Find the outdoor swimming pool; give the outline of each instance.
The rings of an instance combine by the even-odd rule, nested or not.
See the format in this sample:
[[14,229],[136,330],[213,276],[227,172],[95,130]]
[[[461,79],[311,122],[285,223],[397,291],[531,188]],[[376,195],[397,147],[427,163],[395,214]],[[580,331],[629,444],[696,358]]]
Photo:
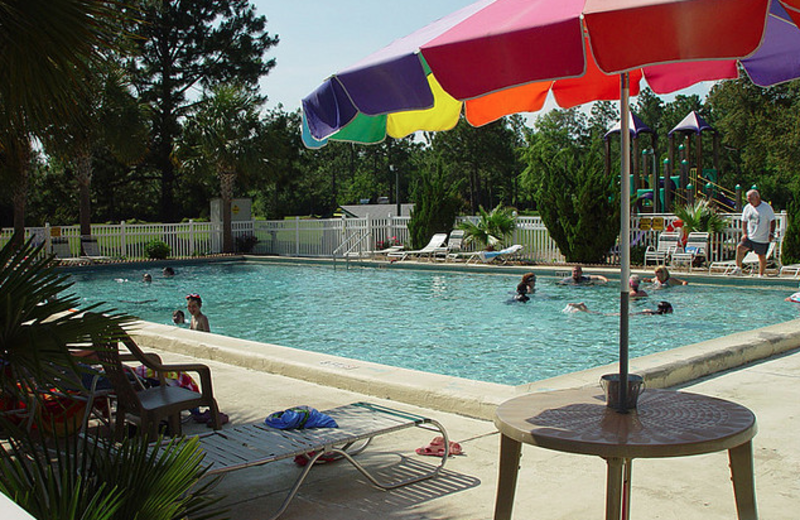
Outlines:
[[[617,361],[619,317],[581,313],[567,314],[562,311],[568,302],[584,301],[590,309],[618,312],[619,286],[563,287],[552,278],[538,278],[537,291],[526,304],[508,302],[520,276],[369,268],[346,270],[329,267],[233,262],[176,266],[177,276],[168,279],[152,269],[153,283],[141,282],[146,266],[78,270],[72,274],[76,284],[70,289],[88,303],[102,302],[148,321],[170,325],[173,309],[185,309],[185,294],[196,292],[203,296],[203,309],[214,333],[412,369],[512,385],[527,383]],[[798,318],[798,306],[784,302],[785,291],[696,284],[650,292],[650,297],[632,302],[632,311],[655,307],[659,300],[671,301],[676,313],[664,316],[632,316],[630,322],[630,358]]]

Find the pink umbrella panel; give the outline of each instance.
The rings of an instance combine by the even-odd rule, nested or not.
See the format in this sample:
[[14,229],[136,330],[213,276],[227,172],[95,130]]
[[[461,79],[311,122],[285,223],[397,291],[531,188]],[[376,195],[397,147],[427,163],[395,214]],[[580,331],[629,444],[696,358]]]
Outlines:
[[630,171],[629,94],[637,94],[642,79],[657,93],[671,93],[701,81],[737,78],[740,65],[755,83],[765,86],[800,77],[800,33],[783,5],[796,15],[797,0],[480,0],[390,45],[350,67],[335,74],[302,101],[304,140],[310,147],[323,146],[328,139],[367,143],[382,141],[386,136],[399,137],[421,130],[446,130],[455,126],[461,114],[473,125],[485,124],[508,114],[541,110],[548,92],[564,108],[598,100],[620,100],[621,167],[620,272],[620,323],[619,352],[621,413],[627,403],[629,303],[627,283],[630,273]]

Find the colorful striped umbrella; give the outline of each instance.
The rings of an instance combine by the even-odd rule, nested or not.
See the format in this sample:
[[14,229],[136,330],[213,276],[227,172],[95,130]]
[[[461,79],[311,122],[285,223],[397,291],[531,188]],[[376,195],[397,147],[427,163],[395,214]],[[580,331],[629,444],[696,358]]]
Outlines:
[[631,95],[636,95],[643,79],[657,95],[674,92],[702,81],[736,78],[740,63],[755,84],[766,86],[800,77],[800,33],[782,5],[800,19],[799,0],[482,0],[443,18],[333,75],[303,101],[306,145],[317,146],[326,139],[368,143],[381,142],[387,135],[398,138],[420,130],[437,131],[454,127],[461,113],[476,127],[512,113],[539,111],[551,90],[557,104],[565,109],[595,100],[619,100],[618,72],[630,73]]
[[445,130],[454,127],[462,112],[469,123],[479,126],[510,114],[540,110],[549,91],[563,108],[598,100],[620,100],[621,123],[620,320],[620,405],[626,404],[628,368],[628,280],[630,272],[630,170],[629,95],[636,95],[642,80],[657,94],[671,93],[702,81],[737,78],[740,65],[757,85],[767,86],[800,77],[800,32],[792,19],[800,19],[800,0],[481,0],[411,34],[328,78],[322,85],[302,101],[304,141],[310,147],[323,146],[327,139],[367,143],[381,142],[387,135],[398,138],[420,130]]

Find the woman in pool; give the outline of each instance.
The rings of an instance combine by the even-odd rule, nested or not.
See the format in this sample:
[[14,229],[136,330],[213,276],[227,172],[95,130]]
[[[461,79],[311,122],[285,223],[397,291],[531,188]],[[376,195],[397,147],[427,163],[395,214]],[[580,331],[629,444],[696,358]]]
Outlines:
[[199,294],[194,293],[186,296],[187,302],[187,310],[192,317],[191,320],[190,329],[199,331],[210,332],[210,326],[207,317],[201,312],[202,302],[201,298]]
[[629,279],[629,298],[635,299],[647,297],[647,293],[643,290],[640,289],[640,278],[637,274],[632,274]]
[[[657,309],[645,309],[639,312],[634,312],[630,315],[655,315],[670,314],[674,311],[672,305],[666,301],[660,301],[657,305]],[[592,314],[603,314],[607,316],[617,315],[620,313],[603,313],[589,309],[584,302],[579,302],[577,303],[568,303],[563,312],[569,313],[584,312]]]
[[526,295],[529,291],[529,285],[524,282],[520,282],[517,287],[517,289],[512,301],[515,301],[525,303],[531,299]]
[[[527,287],[527,293],[531,293],[535,292],[536,276],[534,272],[530,272],[523,275],[521,282],[521,284],[525,284]],[[518,288],[519,290],[519,285]]]
[[666,266],[662,265],[655,268],[653,278],[644,278],[643,281],[649,283],[653,283],[652,288],[654,290],[667,288],[676,285],[686,285],[689,283],[684,280],[672,277],[671,276]]

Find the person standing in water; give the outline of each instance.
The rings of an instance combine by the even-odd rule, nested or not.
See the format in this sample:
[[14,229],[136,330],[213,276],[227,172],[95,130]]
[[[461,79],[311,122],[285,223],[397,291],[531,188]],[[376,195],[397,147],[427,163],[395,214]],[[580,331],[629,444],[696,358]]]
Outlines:
[[210,328],[208,320],[201,310],[202,304],[202,300],[199,294],[195,293],[186,296],[187,302],[187,310],[192,317],[191,320],[190,329],[199,331],[210,332]]

